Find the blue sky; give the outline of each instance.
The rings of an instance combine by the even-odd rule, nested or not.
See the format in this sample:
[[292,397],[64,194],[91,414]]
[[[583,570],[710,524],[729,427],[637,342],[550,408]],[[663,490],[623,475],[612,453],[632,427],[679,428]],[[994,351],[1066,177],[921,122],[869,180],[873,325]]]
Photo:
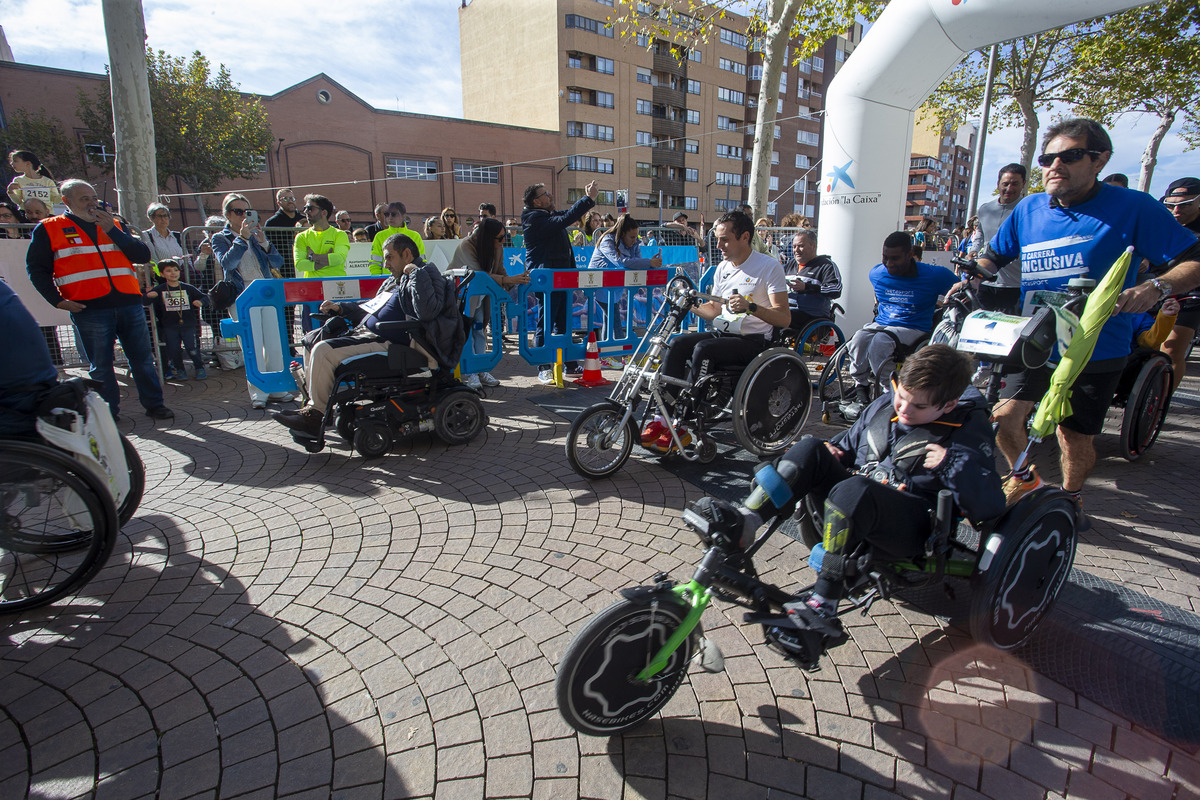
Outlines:
[[[266,94],[275,93],[322,71],[377,108],[456,117],[462,115],[461,80],[457,20],[459,0],[357,0],[351,4],[290,0],[286,4],[275,0],[210,0],[203,2],[172,0],[143,0],[149,46],[182,57],[199,48],[214,64],[225,63],[242,90]],[[102,73],[107,59],[100,0],[4,0],[0,5],[0,24],[18,62]],[[1136,184],[1142,153],[1156,122],[1133,114],[1113,126],[1114,155],[1107,172],[1126,172]],[[1162,146],[1151,192],[1158,194],[1177,176],[1200,174],[1200,153],[1184,153],[1182,139],[1170,133]],[[982,197],[987,198],[998,167],[1017,158],[1021,136],[1019,129],[1007,129],[991,135],[985,155]],[[1051,114],[1044,113],[1043,128],[1050,123]]]

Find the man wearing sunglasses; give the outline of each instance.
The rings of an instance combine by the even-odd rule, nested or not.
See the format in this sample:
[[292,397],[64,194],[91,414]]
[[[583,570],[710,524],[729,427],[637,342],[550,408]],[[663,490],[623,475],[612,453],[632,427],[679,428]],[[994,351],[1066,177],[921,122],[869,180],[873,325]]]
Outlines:
[[406,225],[405,218],[407,211],[404,203],[398,201],[389,203],[383,213],[384,227],[373,239],[370,267],[371,274],[380,275],[385,273],[383,251],[383,245],[391,236],[398,233],[406,236],[416,244],[421,258],[425,257],[425,247],[422,237]]
[[[1063,487],[1077,499],[1081,527],[1086,525],[1079,494],[1095,463],[1094,436],[1100,432],[1131,346],[1133,314],[1147,311],[1169,295],[1200,285],[1200,246],[1150,195],[1099,182],[1098,177],[1112,156],[1111,140],[1102,126],[1090,119],[1067,119],[1046,130],[1040,162],[1046,191],[1023,199],[986,246],[978,265],[992,273],[1020,258],[1022,306],[1027,314],[1035,290],[1064,291],[1070,279],[1079,276],[1100,280],[1128,247],[1134,248],[1134,265],[1144,258],[1154,265],[1164,265],[1160,277],[1137,285],[1137,269],[1130,269],[1112,317],[1102,328],[1091,360],[1074,383],[1071,399],[1073,414],[1060,422],[1058,430]],[[1052,368],[1046,367],[1010,375],[994,413],[999,447],[1012,465],[1027,444],[1025,422],[1035,403],[1046,393]],[[1032,465],[1006,480],[1005,492],[1010,504],[1043,484]]]
[[[1192,291],[1192,303],[1187,304],[1177,317],[1175,326],[1161,348],[1171,359],[1174,369],[1174,388],[1178,387],[1186,372],[1188,350],[1200,323],[1200,298],[1196,297],[1200,292]],[[1185,177],[1172,182],[1161,200],[1177,221],[1200,240],[1200,179],[1193,177]]]

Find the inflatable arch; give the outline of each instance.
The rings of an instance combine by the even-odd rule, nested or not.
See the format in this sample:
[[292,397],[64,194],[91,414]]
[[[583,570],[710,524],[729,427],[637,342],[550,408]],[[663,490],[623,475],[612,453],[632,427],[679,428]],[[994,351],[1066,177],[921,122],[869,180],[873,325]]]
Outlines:
[[[904,206],[915,111],[967,52],[1095,17],[1151,4],[1144,0],[892,0],[832,82],[827,93],[822,163],[824,173],[820,189],[820,239],[822,252],[829,253],[842,270],[844,286],[841,304],[848,310],[843,328],[850,333],[870,320],[874,297],[867,278],[868,270],[880,261],[882,242],[889,233],[903,227]],[[983,186],[987,189],[989,176],[984,175]]]

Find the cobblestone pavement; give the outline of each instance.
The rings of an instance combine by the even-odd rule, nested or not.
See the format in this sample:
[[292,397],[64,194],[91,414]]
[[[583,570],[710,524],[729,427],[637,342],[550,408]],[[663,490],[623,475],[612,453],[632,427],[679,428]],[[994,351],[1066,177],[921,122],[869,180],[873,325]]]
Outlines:
[[[817,674],[804,674],[761,645],[760,628],[740,624],[740,611],[719,603],[706,613],[705,627],[727,656],[724,674],[693,671],[660,719],[627,736],[603,739],[576,736],[559,717],[553,698],[554,668],[573,633],[618,590],[663,571],[686,578],[698,554],[694,536],[678,523],[679,510],[702,493],[645,457],[635,456],[615,478],[590,484],[571,472],[561,450],[568,424],[526,399],[544,391],[521,364],[508,358],[499,372],[506,383],[485,401],[492,420],[484,436],[450,449],[425,434],[370,462],[337,445],[310,457],[261,411],[250,410],[240,371],[168,388],[175,423],[153,425],[128,399],[121,424],[147,462],[147,495],[106,569],[77,597],[3,624],[0,669],[0,798],[108,797],[769,798],[1132,798],[1155,800],[1200,796],[1200,767],[1194,749],[1172,744],[1030,670],[1019,660],[974,646],[965,633],[904,605],[879,602],[869,618],[851,617],[852,637]],[[1081,544],[1076,566],[1196,613],[1198,609],[1196,410],[1179,410],[1144,464],[1119,460],[1114,436],[1100,440],[1101,462],[1086,502],[1095,524]],[[807,552],[801,545],[778,536],[765,553],[770,578],[789,586]]]

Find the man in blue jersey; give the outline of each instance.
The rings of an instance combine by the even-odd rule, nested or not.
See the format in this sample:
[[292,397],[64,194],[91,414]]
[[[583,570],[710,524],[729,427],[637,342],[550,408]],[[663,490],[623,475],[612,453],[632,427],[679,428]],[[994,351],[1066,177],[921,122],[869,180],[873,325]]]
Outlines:
[[870,388],[872,374],[886,382],[894,366],[896,344],[912,345],[931,331],[938,298],[946,293],[957,280],[953,272],[942,267],[916,261],[912,255],[912,238],[905,231],[896,231],[885,239],[882,251],[882,262],[871,269],[869,279],[875,292],[877,307],[875,318],[849,340],[848,349],[856,396],[843,410],[843,415],[852,422],[872,400]]
[[[1060,422],[1058,429],[1063,489],[1074,495],[1084,523],[1080,493],[1095,464],[1094,436],[1100,431],[1131,346],[1133,316],[1149,310],[1167,295],[1187,291],[1200,284],[1200,246],[1163,206],[1147,194],[1099,182],[1098,177],[1112,155],[1111,139],[1101,125],[1089,119],[1069,119],[1048,128],[1043,141],[1043,153],[1039,158],[1046,191],[1023,199],[986,247],[978,265],[993,273],[1015,259],[1020,259],[1022,304],[1027,314],[1036,290],[1062,291],[1071,278],[1082,276],[1100,280],[1127,247],[1135,248],[1134,265],[1144,257],[1153,265],[1164,265],[1159,277],[1136,285],[1137,269],[1130,270],[1112,318],[1102,328],[1091,361],[1075,381],[1071,397],[1073,414]],[[1051,366],[1010,375],[993,416],[998,423],[997,444],[1012,465],[1027,444],[1025,420],[1048,388]],[[1004,487],[1010,504],[1043,484],[1032,465],[1009,478]]]

